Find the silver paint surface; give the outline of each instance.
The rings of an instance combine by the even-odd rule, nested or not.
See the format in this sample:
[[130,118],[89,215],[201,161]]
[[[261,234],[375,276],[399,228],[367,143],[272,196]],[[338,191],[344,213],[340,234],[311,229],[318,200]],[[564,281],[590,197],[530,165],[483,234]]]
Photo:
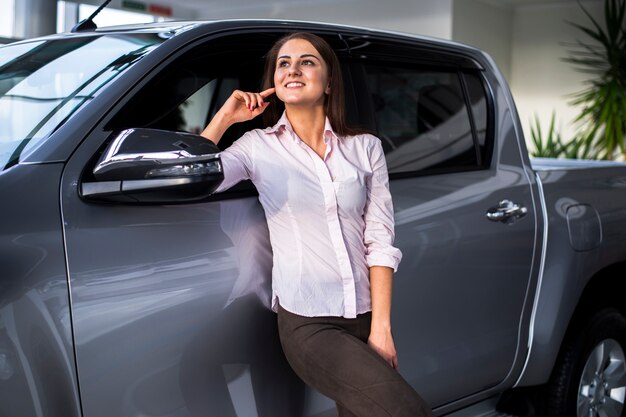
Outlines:
[[62,168],[61,164],[29,166],[18,165],[0,174],[1,215],[0,220],[0,266],[2,273],[0,284],[0,416],[42,416],[71,417],[80,415],[79,402],[73,348],[68,284],[65,272],[61,219],[59,209],[59,181]]

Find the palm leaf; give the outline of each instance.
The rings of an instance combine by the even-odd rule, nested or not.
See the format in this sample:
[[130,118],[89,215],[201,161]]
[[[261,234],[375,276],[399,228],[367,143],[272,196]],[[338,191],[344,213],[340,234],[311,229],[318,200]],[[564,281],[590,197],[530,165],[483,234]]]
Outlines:
[[[604,29],[582,4],[580,0],[577,0],[579,6],[588,19],[589,25],[567,22],[581,32],[591,43],[581,40],[570,46],[567,57],[563,60],[574,65],[576,71],[594,76],[585,82],[588,87],[572,95],[569,104],[582,108],[579,113],[573,121],[578,127],[579,132],[572,142],[577,144],[576,154],[594,155],[596,158],[611,159],[617,151],[624,153],[626,128],[626,21],[626,0],[604,0]],[[574,151],[575,145],[568,143],[567,154],[571,155]]]

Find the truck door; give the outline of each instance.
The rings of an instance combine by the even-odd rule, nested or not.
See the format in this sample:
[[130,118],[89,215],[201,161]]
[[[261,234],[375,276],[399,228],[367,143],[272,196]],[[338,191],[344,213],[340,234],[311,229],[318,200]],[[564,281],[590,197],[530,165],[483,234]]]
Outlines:
[[[120,100],[99,125],[94,128],[70,159],[63,175],[61,199],[71,292],[73,324],[83,412],[85,416],[258,416],[289,417],[302,415],[304,387],[290,370],[279,345],[275,315],[269,310],[272,256],[265,216],[250,183],[216,196],[210,201],[192,204],[139,205],[95,203],[81,198],[81,185],[89,180],[98,158],[119,130],[130,128],[149,128],[198,133],[235,88],[257,91],[263,64],[262,57],[274,38],[257,33],[202,43],[164,62],[128,96]],[[237,126],[226,134],[219,146],[225,147],[246,130],[256,125]]]
[[393,326],[402,374],[435,407],[497,386],[505,380],[525,347],[525,336],[519,332],[532,272],[537,229],[532,179],[526,172],[513,127],[511,109],[501,108],[501,90],[488,88],[487,75],[475,61],[427,46],[410,48],[387,41],[351,37],[346,37],[353,51],[353,79],[362,86],[354,89],[364,94],[359,99],[361,113],[371,115],[371,129],[377,133],[385,148],[396,219],[396,245],[403,251],[403,259],[394,277]]

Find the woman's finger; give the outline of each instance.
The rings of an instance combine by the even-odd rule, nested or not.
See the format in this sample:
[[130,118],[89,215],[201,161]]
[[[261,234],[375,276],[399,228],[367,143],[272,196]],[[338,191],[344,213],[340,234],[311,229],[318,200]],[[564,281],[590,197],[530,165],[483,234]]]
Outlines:
[[269,104],[269,102],[262,102],[258,107],[253,110],[253,117],[256,117],[265,111]]
[[251,101],[251,110],[255,110],[260,107],[264,100],[263,99],[258,93],[250,93]]
[[247,93],[250,101],[249,110],[253,111],[256,107],[256,97],[254,93]]
[[258,108],[262,107],[262,104],[265,102],[263,97],[262,97],[260,93],[255,93],[255,95],[257,107]]
[[391,363],[393,368],[397,370],[399,367],[398,359],[397,356],[394,356],[392,359],[392,363]]
[[250,109],[250,100],[248,94],[248,93],[239,90],[235,90],[232,95],[233,97],[239,101],[243,101],[246,107]]
[[239,90],[235,90],[232,95],[239,100],[244,102],[247,109],[251,111],[261,107],[265,101],[264,99],[270,95],[275,93],[275,88],[272,87],[261,92],[260,93],[246,92]]
[[275,93],[275,88],[273,87],[268,89],[267,89],[259,93],[263,98],[269,97],[271,95]]
[[233,91],[232,96],[239,101],[244,103],[246,108],[250,111],[254,112],[259,111],[257,115],[263,112],[267,106],[268,101],[266,103],[265,98],[275,93],[275,88],[272,87],[263,91],[259,93],[250,92],[246,92],[239,90]]

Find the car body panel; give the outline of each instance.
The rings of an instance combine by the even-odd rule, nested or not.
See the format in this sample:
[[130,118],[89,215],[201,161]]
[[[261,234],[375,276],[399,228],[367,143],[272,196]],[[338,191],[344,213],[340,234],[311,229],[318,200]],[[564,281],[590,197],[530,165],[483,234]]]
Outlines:
[[61,217],[59,207],[59,180],[63,167],[60,163],[35,166],[17,166],[0,173],[0,194],[2,198],[2,215],[0,219],[0,265],[2,269],[2,280],[0,284],[0,414],[8,416],[80,416],[80,409],[74,357],[68,282],[66,272]]

